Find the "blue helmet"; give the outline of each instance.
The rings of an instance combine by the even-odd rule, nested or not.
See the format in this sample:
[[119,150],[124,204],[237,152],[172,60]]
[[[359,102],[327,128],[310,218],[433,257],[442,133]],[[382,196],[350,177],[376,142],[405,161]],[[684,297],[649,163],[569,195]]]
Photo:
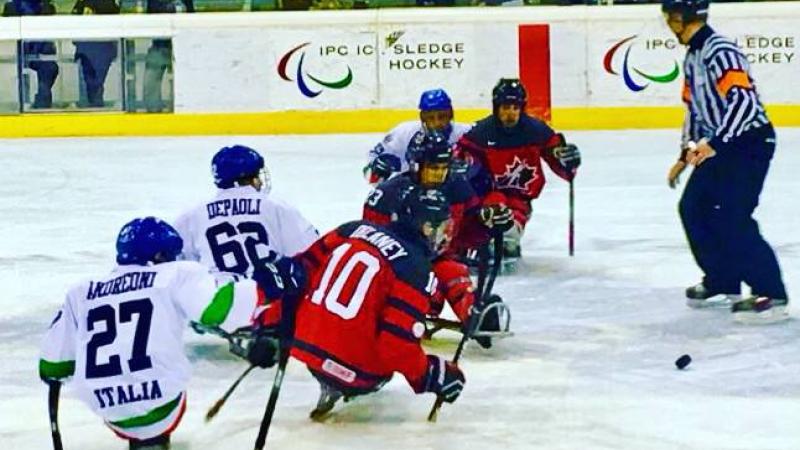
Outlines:
[[264,167],[264,159],[258,152],[249,147],[241,145],[233,145],[235,146],[225,147],[218,151],[212,159],[212,172],[216,186],[225,189],[234,187],[237,180],[248,177],[253,177],[258,176],[260,172]]
[[432,90],[424,91],[421,95],[419,103],[419,110],[423,112],[438,110],[452,110],[452,103],[450,98],[446,92],[442,89],[434,89]]
[[154,217],[150,216],[143,218],[137,218],[126,224],[121,229],[116,242],[117,256],[117,263],[123,265],[146,265],[150,262],[156,263],[174,261],[182,250],[183,242],[177,231],[169,224]]
[[681,13],[684,22],[687,22],[697,20],[706,20],[708,16],[709,6],[709,0],[662,0],[662,13]]
[[524,108],[527,102],[527,92],[518,78],[501,78],[492,90],[492,99],[494,108],[496,109],[502,104],[516,104],[520,106],[520,108]]

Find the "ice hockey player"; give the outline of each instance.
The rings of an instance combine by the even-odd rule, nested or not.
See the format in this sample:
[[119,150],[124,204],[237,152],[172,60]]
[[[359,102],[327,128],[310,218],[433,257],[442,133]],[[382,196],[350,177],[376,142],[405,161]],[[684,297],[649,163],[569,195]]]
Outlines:
[[471,125],[452,122],[454,116],[451,99],[443,89],[434,89],[423,92],[419,100],[420,120],[404,122],[398,125],[387,134],[368,154],[368,162],[363,172],[369,183],[373,186],[396,173],[408,170],[407,152],[412,139],[416,135],[427,130],[434,130],[442,132],[451,144],[455,143],[464,133],[470,129]]
[[319,237],[317,231],[301,214],[298,210],[270,194],[270,181],[263,157],[252,148],[240,145],[221,148],[213,157],[211,165],[215,185],[220,189],[213,198],[187,211],[176,220],[175,224],[184,242],[183,259],[198,261],[215,271],[251,275],[254,269],[285,255],[291,256],[305,249]]
[[[462,324],[466,324],[475,299],[474,290],[468,268],[460,259],[467,249],[478,247],[488,242],[492,227],[504,232],[513,225],[511,210],[503,205],[491,205],[481,208],[479,199],[459,166],[453,171],[450,166],[461,162],[453,160],[453,150],[443,133],[436,131],[421,132],[413,138],[409,148],[409,170],[379,184],[369,195],[364,205],[363,219],[385,226],[397,217],[405,196],[412,187],[440,190],[449,202],[452,226],[447,231],[447,241],[433,262],[433,270],[439,282],[429,314],[438,318],[446,300]],[[485,309],[487,314],[477,328],[484,333],[500,331],[499,310],[505,306],[498,305]],[[485,348],[491,347],[491,338],[482,335],[476,339]],[[501,302],[500,296],[492,296],[487,305]]]
[[[689,47],[684,62],[684,79],[683,98],[687,108],[682,145],[684,151],[668,173],[668,182],[674,187],[680,174],[688,164],[695,166],[680,200],[679,211],[692,254],[704,275],[702,282],[686,289],[687,305],[697,308],[731,306],[735,320],[751,323],[771,323],[787,319],[788,299],[776,254],[760,233],[758,224],[753,217],[776,147],[775,131],[759,98],[746,56],[734,41],[719,34],[707,24],[709,0],[662,0],[662,9],[667,24],[680,43]],[[740,295],[742,281],[751,286],[752,296],[742,300]]]
[[[261,292],[256,282],[249,280],[217,286],[215,277],[201,264],[189,261],[175,261],[182,248],[182,240],[172,226],[151,216],[134,220],[123,226],[117,239],[117,266],[109,273],[94,277],[73,286],[43,339],[39,369],[40,377],[49,384],[62,382],[71,377],[77,395],[120,437],[129,441],[129,449],[169,449],[170,434],[177,426],[186,407],[186,389],[190,374],[190,365],[183,349],[182,333],[190,319],[231,331],[240,327],[251,326],[254,315],[269,307],[258,300],[276,295],[272,289],[273,282],[259,284],[270,286],[268,293]],[[247,356],[252,364],[267,368],[275,363],[275,338],[254,339]],[[254,279],[275,278],[277,270],[255,272]]]
[[574,145],[566,143],[563,135],[556,133],[545,123],[524,113],[527,100],[526,90],[519,80],[502,78],[492,90],[493,113],[476,123],[474,127],[458,141],[458,153],[467,159],[473,168],[468,176],[485,206],[494,205],[509,207],[513,215],[513,224],[504,235],[504,260],[514,260],[520,256],[520,240],[531,214],[531,201],[538,197],[546,181],[541,162],[542,158],[556,175],[568,181],[574,178],[581,161],[579,149]]
[[425,331],[425,314],[436,286],[430,262],[435,255],[435,249],[444,243],[450,219],[447,201],[439,191],[417,189],[407,195],[396,221],[384,227],[364,221],[349,222],[326,234],[303,253],[294,258],[302,261],[307,274],[307,284],[296,311],[296,326],[291,355],[305,364],[321,385],[322,396],[311,418],[322,419],[342,396],[349,398],[378,391],[396,372],[402,374],[416,393],[431,392],[442,396],[447,403],[455,401],[463,389],[465,379],[459,367],[438,356],[427,355],[419,343]]

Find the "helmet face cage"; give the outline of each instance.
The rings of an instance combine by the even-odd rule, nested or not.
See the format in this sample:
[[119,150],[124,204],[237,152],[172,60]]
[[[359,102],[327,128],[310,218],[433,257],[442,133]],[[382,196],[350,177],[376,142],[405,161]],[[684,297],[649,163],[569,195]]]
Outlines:
[[435,162],[424,162],[416,164],[415,172],[417,173],[418,181],[423,187],[430,188],[435,188],[441,186],[446,181],[449,170],[449,163]]
[[258,174],[258,178],[260,179],[261,183],[261,187],[260,189],[262,192],[269,193],[271,192],[272,186],[271,174],[269,170],[265,164],[261,169]]

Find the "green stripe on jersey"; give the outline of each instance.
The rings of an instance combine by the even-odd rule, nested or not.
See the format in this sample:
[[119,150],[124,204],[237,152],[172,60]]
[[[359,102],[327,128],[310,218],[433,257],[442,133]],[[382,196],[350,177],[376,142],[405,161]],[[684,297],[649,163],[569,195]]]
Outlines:
[[39,374],[41,379],[61,379],[69,377],[73,375],[75,371],[75,361],[66,361],[54,362],[40,359],[39,364]]
[[200,320],[201,324],[208,326],[218,326],[224,322],[232,308],[234,296],[234,283],[229,283],[218,290],[210,304],[204,311]]
[[117,421],[109,422],[114,426],[125,429],[130,428],[147,426],[159,422],[167,417],[179,406],[182,394],[181,394],[173,400],[148,412],[144,415],[132,417]]

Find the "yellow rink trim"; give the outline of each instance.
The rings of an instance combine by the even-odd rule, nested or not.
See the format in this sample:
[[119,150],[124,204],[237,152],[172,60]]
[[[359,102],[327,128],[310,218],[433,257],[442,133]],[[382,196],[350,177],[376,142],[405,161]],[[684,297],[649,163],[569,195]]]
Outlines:
[[[15,116],[0,116],[0,138],[90,136],[174,136],[197,135],[306,134],[384,132],[402,121],[416,119],[419,114],[414,110],[355,110],[351,111],[289,111],[254,113],[174,114],[77,113],[63,114],[35,114]],[[554,108],[552,126],[558,130],[643,129],[680,127],[683,120],[683,107],[583,107],[579,108]],[[776,126],[800,126],[800,105],[770,105],[767,111]],[[456,110],[456,121],[471,122],[489,114],[488,109]]]

